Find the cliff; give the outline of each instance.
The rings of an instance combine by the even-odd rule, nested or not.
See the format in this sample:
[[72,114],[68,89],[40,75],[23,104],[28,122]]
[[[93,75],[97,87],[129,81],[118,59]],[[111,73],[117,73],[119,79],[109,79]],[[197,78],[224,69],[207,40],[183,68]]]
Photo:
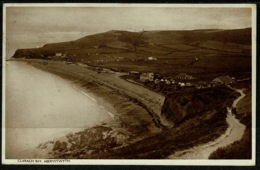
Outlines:
[[167,95],[165,99],[164,104],[162,108],[161,114],[164,120],[168,122],[168,124],[175,125],[179,124],[187,119],[195,116],[202,113],[209,112],[215,112],[222,111],[227,106],[231,106],[232,101],[239,95],[232,90],[226,87],[214,87],[216,88],[203,89],[199,89],[191,91],[181,91]]

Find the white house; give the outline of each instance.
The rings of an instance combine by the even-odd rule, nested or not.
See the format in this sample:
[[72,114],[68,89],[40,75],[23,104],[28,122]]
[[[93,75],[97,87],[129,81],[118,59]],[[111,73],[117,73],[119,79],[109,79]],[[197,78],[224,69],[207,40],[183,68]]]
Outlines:
[[157,58],[150,56],[152,57],[148,57],[147,60],[152,61],[153,60],[157,60]]
[[154,73],[142,73],[140,76],[140,81],[143,82],[149,81],[153,81],[154,77]]
[[55,55],[57,57],[61,57],[62,55],[62,53],[60,52],[56,52]]

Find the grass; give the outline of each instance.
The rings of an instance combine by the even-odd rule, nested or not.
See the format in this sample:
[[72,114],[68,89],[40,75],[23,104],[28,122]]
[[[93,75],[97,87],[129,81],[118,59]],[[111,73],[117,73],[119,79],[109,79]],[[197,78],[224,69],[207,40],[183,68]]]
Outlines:
[[210,155],[209,159],[251,159],[252,157],[252,145],[251,138],[252,140],[251,128],[247,128],[245,131],[243,136],[242,139],[231,144],[226,147],[223,148],[219,148],[218,150],[214,152]]
[[[140,33],[121,31],[111,31],[84,37],[80,39],[73,41],[61,43],[47,44],[42,48],[17,50],[13,57],[16,58],[22,57],[35,58],[46,58],[55,55],[55,52],[67,53],[69,58],[75,55],[78,62],[87,63],[92,65],[118,69],[126,71],[135,70],[142,72],[152,72],[166,74],[173,74],[182,72],[186,72],[196,74],[218,73],[227,74],[238,71],[240,72],[251,71],[250,37],[251,29],[241,29],[239,30],[220,30],[210,31],[206,30],[188,31],[146,31],[140,37]],[[144,62],[150,55],[159,59],[153,62]],[[122,57],[122,60],[117,61],[116,57]],[[195,58],[200,59],[194,63]],[[101,63],[97,60],[103,60]],[[107,57],[108,55],[112,58]],[[133,62],[128,62],[133,60]]]

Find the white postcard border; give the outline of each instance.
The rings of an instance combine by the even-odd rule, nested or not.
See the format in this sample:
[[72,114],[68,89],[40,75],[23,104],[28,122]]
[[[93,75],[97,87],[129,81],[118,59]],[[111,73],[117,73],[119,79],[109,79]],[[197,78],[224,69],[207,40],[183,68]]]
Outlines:
[[[205,165],[209,166],[218,165],[247,166],[251,166],[255,165],[256,157],[256,92],[256,4],[132,4],[126,3],[128,4],[117,3],[113,4],[109,3],[3,3],[3,26],[2,55],[3,53],[2,62],[2,128],[2,164],[34,165],[36,164],[39,165]],[[5,97],[5,82],[6,78],[5,75],[6,62],[5,58],[6,52],[6,8],[9,7],[80,7],[84,7],[149,7],[168,7],[177,8],[181,7],[202,8],[242,8],[252,8],[252,75],[252,160],[185,160],[149,159],[145,159],[139,160],[133,159],[129,160],[123,159],[112,159],[114,160],[106,159],[87,159],[83,160],[79,159],[6,159],[5,156]]]

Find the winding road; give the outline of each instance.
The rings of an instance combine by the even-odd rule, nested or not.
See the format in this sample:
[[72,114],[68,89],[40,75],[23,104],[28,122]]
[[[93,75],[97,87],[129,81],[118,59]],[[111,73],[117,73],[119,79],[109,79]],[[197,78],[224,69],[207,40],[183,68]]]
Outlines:
[[[235,117],[231,112],[230,109],[227,109],[227,116],[226,120],[229,126],[225,133],[215,140],[201,145],[192,147],[192,148],[181,151],[178,151],[168,157],[170,159],[208,159],[211,153],[215,151],[219,148],[224,147],[232,143],[241,139],[243,135],[246,128],[245,125],[241,124]],[[239,101],[245,97],[245,95],[241,89],[235,89],[228,86],[232,89],[240,93],[240,97],[233,101],[232,107],[236,107]]]

